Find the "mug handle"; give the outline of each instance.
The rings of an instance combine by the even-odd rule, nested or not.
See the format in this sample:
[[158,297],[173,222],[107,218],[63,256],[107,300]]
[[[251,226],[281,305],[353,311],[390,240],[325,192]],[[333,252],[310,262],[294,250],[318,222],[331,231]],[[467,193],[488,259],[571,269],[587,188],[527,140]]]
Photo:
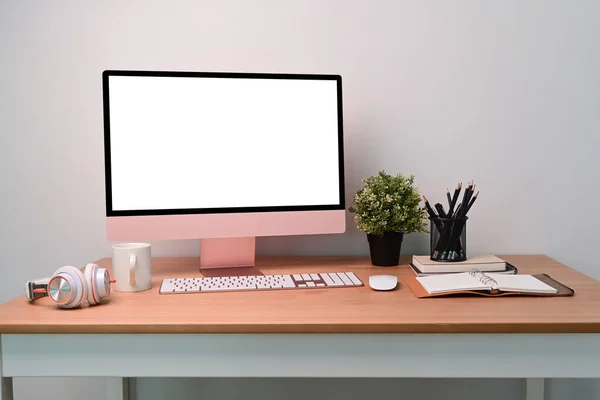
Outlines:
[[129,278],[129,285],[132,287],[136,286],[135,270],[136,262],[136,257],[134,254],[130,255],[130,259]]

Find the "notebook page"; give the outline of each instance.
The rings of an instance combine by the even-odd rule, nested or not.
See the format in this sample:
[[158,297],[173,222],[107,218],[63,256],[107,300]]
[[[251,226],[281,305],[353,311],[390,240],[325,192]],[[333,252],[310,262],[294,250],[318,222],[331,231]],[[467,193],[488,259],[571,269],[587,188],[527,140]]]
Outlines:
[[552,287],[530,275],[507,275],[492,273],[485,273],[497,282],[497,288],[503,291],[534,292],[532,293],[557,293],[557,289]]
[[468,273],[455,273],[457,274],[434,275],[419,277],[416,278],[427,291],[430,294],[441,293],[465,290],[489,290],[492,288],[488,285],[484,284],[477,278]]

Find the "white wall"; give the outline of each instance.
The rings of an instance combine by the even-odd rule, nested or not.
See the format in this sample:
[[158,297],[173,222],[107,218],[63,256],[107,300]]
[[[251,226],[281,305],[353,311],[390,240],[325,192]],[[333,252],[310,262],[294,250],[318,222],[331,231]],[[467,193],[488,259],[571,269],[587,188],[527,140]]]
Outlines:
[[[595,248],[600,215],[593,210],[600,193],[599,157],[595,154],[600,148],[600,52],[598,48],[600,2],[593,0],[416,1],[345,1],[339,0],[271,1],[41,1],[4,0],[0,5],[0,143],[2,278],[1,302],[21,294],[24,279],[47,275],[63,264],[80,265],[111,254],[104,230],[103,143],[100,72],[107,68],[219,71],[338,73],[344,78],[344,93],[348,202],[363,178],[380,170],[415,174],[421,190],[436,202],[442,200],[446,187],[474,178],[482,192],[469,220],[469,250],[502,253],[544,253],[599,279],[600,271],[591,250]],[[365,235],[351,227],[341,236],[260,239],[258,243],[261,254],[367,254]],[[600,398],[596,382],[551,381],[549,398],[558,399],[577,391],[581,398]],[[154,243],[154,255],[197,255],[197,242]],[[57,380],[18,380],[16,398],[39,396],[47,384],[63,387]],[[413,234],[404,241],[403,254],[427,251],[427,237]],[[396,388],[418,396],[421,381],[401,380]],[[69,396],[76,399],[87,384],[103,387],[98,381],[75,380]],[[151,388],[175,383],[142,379],[139,389],[153,399]],[[446,393],[456,399],[466,397],[470,385],[455,384]],[[500,393],[510,399],[516,383],[509,381]],[[253,384],[240,380],[240,395]],[[104,398],[102,390],[90,398]]]

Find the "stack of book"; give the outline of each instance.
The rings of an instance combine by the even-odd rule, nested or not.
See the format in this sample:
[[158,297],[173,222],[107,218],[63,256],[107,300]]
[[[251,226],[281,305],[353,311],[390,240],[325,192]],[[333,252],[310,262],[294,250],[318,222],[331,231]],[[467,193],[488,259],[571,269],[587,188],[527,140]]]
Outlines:
[[488,272],[508,274],[517,274],[517,268],[504,260],[494,255],[488,254],[478,254],[469,256],[467,260],[458,262],[450,262],[432,261],[429,256],[413,256],[412,261],[409,265],[413,272],[418,276],[438,275],[443,274],[468,272],[475,269],[484,272]]

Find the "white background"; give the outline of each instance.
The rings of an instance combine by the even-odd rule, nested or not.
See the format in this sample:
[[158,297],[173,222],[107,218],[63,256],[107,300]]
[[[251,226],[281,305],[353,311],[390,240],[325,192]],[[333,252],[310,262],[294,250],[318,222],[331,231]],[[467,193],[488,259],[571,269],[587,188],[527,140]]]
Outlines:
[[110,76],[109,80],[113,210],[128,210],[325,205],[339,204],[338,115],[336,81],[327,80],[254,79],[232,78]]
[[[418,186],[432,201],[443,201],[446,187],[475,178],[481,193],[470,213],[467,241],[469,250],[500,253],[544,253],[596,278],[600,278],[599,262],[593,250],[597,248],[600,219],[595,203],[600,197],[600,53],[598,49],[600,1],[539,0],[471,1],[400,0],[210,1],[28,1],[8,0],[0,3],[0,43],[3,50],[0,66],[0,163],[2,270],[2,301],[21,294],[24,280],[46,275],[65,264],[79,265],[111,254],[105,231],[101,71],[108,69],[148,69],[318,73],[342,74],[344,85],[345,145],[348,205],[362,178],[383,169],[393,172],[415,173]],[[384,386],[349,380],[341,382],[309,381],[312,398],[342,398],[347,393],[381,398],[392,396],[427,399],[446,398],[519,398],[519,381],[494,381],[488,390],[482,382],[409,380],[386,381]],[[151,400],[198,389],[207,398],[279,398],[298,387],[288,381],[235,381],[141,380],[139,389]],[[353,227],[350,213],[345,235],[259,238],[258,254],[368,254],[366,236]],[[16,382],[17,397],[29,398],[68,393],[75,398],[103,399],[103,380],[23,380]],[[600,399],[598,381],[551,380],[547,399]],[[153,255],[198,255],[198,241],[153,243]],[[403,241],[403,254],[425,253],[429,247],[426,234],[412,234]]]

